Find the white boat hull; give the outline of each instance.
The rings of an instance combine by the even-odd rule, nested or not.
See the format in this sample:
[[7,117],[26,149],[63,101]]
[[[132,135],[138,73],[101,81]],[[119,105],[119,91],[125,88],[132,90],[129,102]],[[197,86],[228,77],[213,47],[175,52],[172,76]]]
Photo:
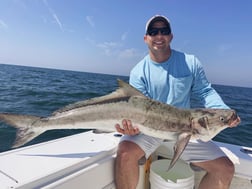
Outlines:
[[[13,188],[24,189],[30,188],[57,189],[67,189],[72,188],[77,189],[81,188],[92,189],[114,189],[114,162],[117,147],[120,137],[113,136],[117,133],[105,134],[93,134],[91,131],[39,144],[0,153],[0,181],[1,189]],[[235,164],[236,170],[235,177],[232,183],[231,189],[247,189],[252,188],[251,179],[252,181],[252,152],[244,153],[239,150],[244,147],[234,145],[216,142],[220,147],[232,160]],[[146,173],[145,164],[140,167],[140,177],[137,189],[147,189],[149,184],[148,178],[145,178]],[[158,157],[167,158],[170,153],[164,144],[152,155],[152,161],[156,161]],[[204,172],[195,172],[195,184],[196,188]]]

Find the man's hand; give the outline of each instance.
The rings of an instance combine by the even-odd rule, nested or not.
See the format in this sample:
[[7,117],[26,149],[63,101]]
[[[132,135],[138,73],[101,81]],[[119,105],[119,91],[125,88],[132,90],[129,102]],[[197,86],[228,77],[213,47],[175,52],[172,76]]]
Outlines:
[[122,121],[122,125],[123,127],[121,128],[120,124],[116,124],[115,127],[117,131],[117,132],[121,133],[125,135],[129,135],[133,136],[139,134],[140,132],[138,128],[137,127],[133,127],[131,121],[132,120],[128,120],[124,119]]

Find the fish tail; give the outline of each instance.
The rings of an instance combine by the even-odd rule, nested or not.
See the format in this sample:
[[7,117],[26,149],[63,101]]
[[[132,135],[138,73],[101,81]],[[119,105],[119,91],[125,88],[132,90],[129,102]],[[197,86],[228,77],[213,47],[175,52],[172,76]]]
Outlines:
[[5,113],[1,113],[0,116],[0,121],[5,123],[17,129],[16,132],[16,137],[14,142],[12,146],[12,148],[16,148],[23,145],[28,142],[35,138],[37,136],[44,132],[44,130],[39,129],[35,129],[35,128],[31,126],[37,121],[41,119],[40,117],[27,115],[21,115]]

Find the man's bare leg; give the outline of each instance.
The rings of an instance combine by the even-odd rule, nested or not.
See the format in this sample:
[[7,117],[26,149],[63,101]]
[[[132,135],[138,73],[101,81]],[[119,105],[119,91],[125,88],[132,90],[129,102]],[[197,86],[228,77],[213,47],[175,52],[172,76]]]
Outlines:
[[234,173],[234,166],[232,162],[226,157],[222,157],[214,160],[203,162],[201,162],[193,163],[193,165],[199,166],[207,171],[206,175],[203,177],[199,185],[199,188],[197,189],[228,189],[231,183]]
[[122,141],[119,145],[116,159],[115,164],[115,170],[116,188],[119,189],[135,189],[138,183],[139,175],[139,169],[138,160],[144,156],[144,151],[136,144],[132,142],[128,141]]

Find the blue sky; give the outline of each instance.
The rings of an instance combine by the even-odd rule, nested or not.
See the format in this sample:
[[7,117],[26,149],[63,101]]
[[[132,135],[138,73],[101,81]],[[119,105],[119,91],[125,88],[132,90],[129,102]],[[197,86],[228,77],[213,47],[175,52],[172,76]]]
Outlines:
[[166,16],[170,19],[174,36],[172,43],[172,48],[196,55],[202,62],[209,80],[215,84],[219,84],[252,87],[252,4],[252,0],[105,0],[0,0],[0,63],[41,67],[121,75],[129,75],[130,69],[149,52],[143,39],[145,24],[150,17],[156,14],[161,14]]

